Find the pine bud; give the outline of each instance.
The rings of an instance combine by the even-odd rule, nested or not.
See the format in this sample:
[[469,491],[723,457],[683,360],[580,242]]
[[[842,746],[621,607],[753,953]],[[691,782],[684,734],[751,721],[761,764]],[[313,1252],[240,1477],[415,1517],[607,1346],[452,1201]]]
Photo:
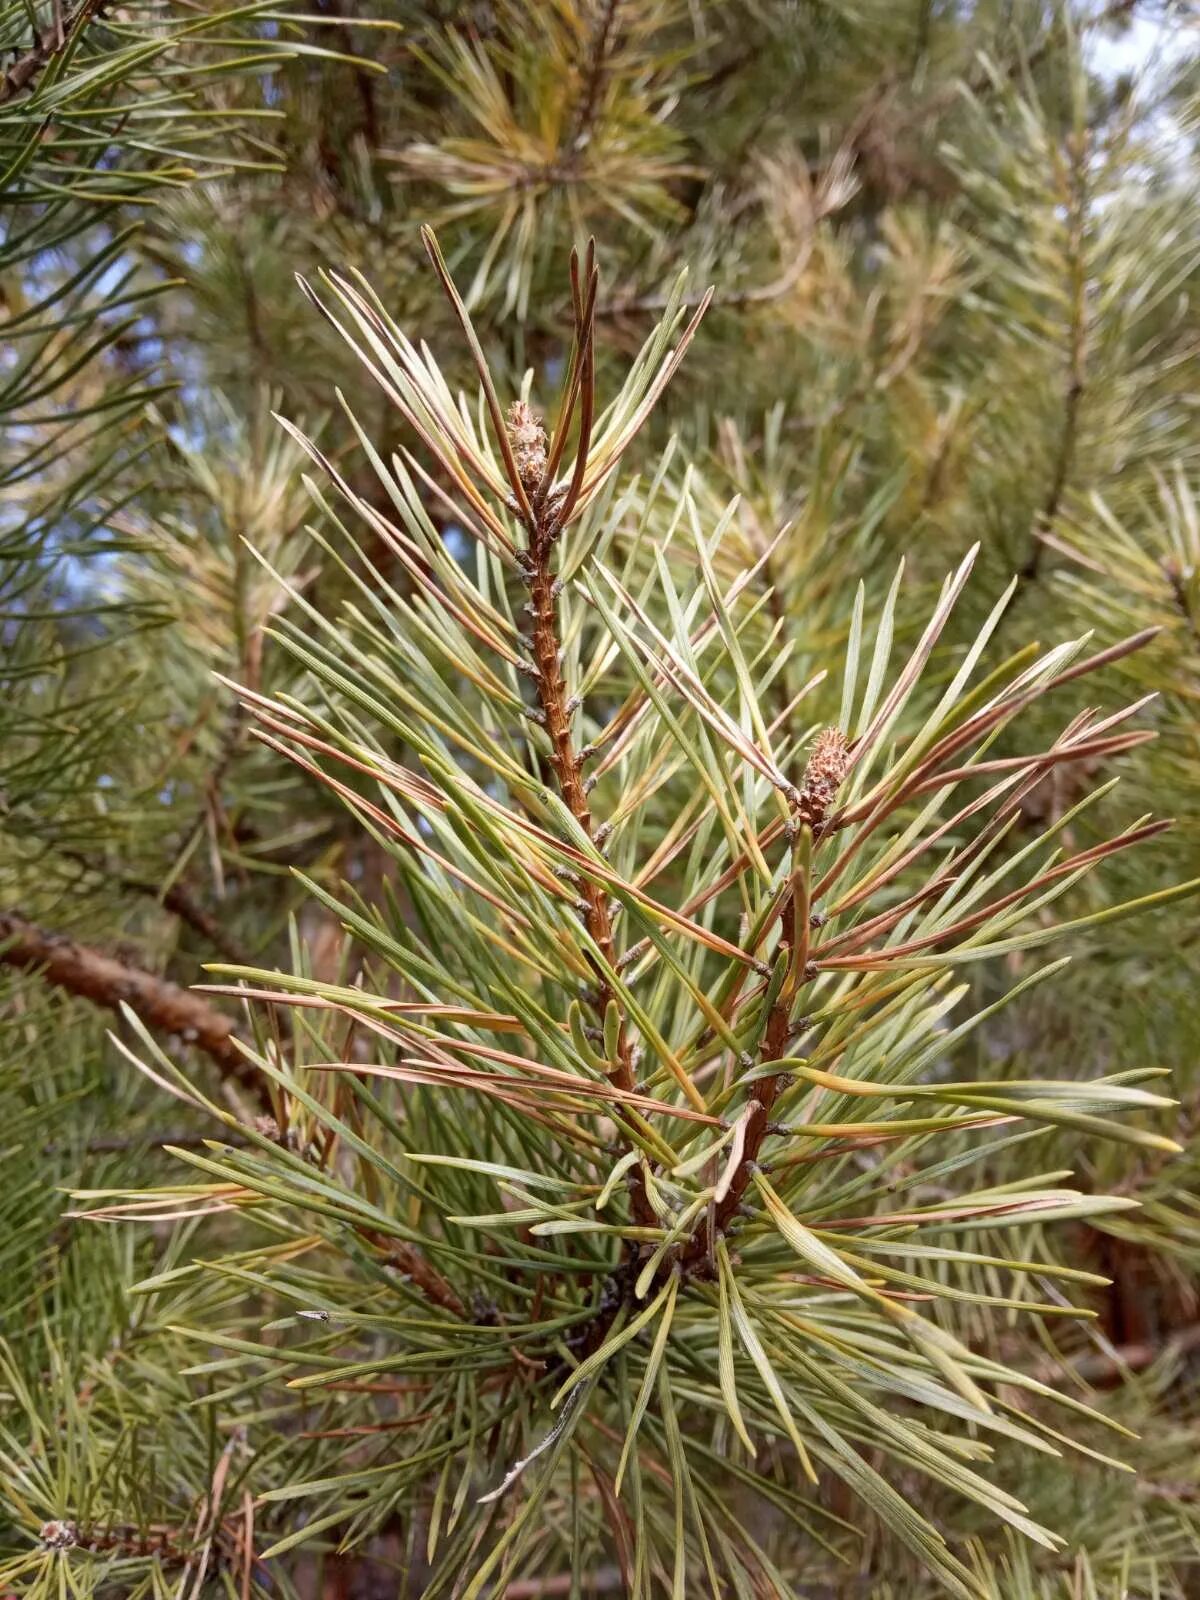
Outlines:
[[506,424],[522,485],[530,493],[540,486],[547,465],[547,436],[540,418],[523,399],[512,402],[507,415]]
[[49,1550],[68,1550],[78,1543],[78,1531],[75,1522],[63,1520],[52,1520],[43,1524],[39,1532],[39,1537],[43,1547]]
[[820,827],[846,774],[849,762],[849,746],[845,735],[837,727],[827,727],[818,734],[807,763],[796,802],[797,818],[801,823],[805,823],[816,833]]

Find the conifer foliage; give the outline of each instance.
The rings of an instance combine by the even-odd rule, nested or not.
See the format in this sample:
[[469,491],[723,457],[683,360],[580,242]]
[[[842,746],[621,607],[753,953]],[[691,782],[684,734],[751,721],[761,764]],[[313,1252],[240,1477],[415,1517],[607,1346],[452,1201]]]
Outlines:
[[[167,206],[135,258],[181,393],[133,388],[115,409],[156,471],[72,482],[78,428],[23,412],[40,498],[12,539],[13,655],[19,800],[6,799],[0,958],[5,975],[3,1101],[23,1169],[0,1204],[11,1310],[0,1346],[0,1585],[22,1595],[720,1596],[1186,1596],[1197,1570],[1196,1099],[1186,987],[1193,976],[1196,466],[1186,425],[1196,217],[1135,98],[1099,89],[1082,41],[1135,9],[738,6],[741,31],[708,7],[597,3],[476,7],[466,21],[408,5],[374,51],[420,94],[394,109],[368,68],[357,19],[323,9],[326,51],[306,54],[303,19],[246,13],[316,134],[285,130],[277,188],[252,165]],[[187,362],[236,373],[243,315],[256,368],[238,406],[192,382]],[[62,384],[74,370],[53,310],[77,284],[58,284],[28,320]],[[63,606],[62,528],[106,575]],[[234,62],[219,121],[242,130],[263,107]],[[79,13],[36,35],[42,69],[66,73]],[[1165,96],[1175,142],[1190,137],[1187,67]],[[104,84],[159,61],[147,45],[96,68]],[[300,285],[280,313],[272,274],[290,251]],[[822,97],[817,62],[856,102],[850,118]],[[143,691],[163,710],[173,750],[132,705]],[[17,63],[0,99],[49,93]]]

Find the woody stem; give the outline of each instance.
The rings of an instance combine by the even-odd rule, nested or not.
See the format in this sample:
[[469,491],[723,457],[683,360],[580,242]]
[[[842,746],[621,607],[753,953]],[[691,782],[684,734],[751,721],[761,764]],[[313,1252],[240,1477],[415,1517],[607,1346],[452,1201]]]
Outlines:
[[[540,520],[532,532],[530,551],[532,566],[530,577],[533,654],[539,704],[551,745],[551,761],[563,800],[588,838],[595,837],[595,825],[582,772],[582,763],[571,736],[571,721],[560,664],[554,575],[551,566],[552,536]],[[602,886],[584,879],[581,886],[585,925],[608,969],[615,969],[616,958],[610,909]],[[616,1057],[611,1075],[614,1085],[630,1093],[635,1089],[633,1051],[623,1014],[618,1028]],[[616,999],[604,968],[593,962],[594,981],[589,1000],[601,1026],[610,1002]],[[640,1220],[653,1220],[642,1182],[635,1176],[632,1186],[634,1208]]]
[[[759,1078],[753,1085],[747,1118],[743,1154],[724,1196],[711,1215],[708,1228],[695,1234],[684,1252],[680,1264],[685,1272],[699,1272],[703,1277],[705,1268],[712,1261],[717,1239],[726,1232],[737,1213],[756,1167],[760,1151],[771,1121],[771,1113],[784,1080],[783,1074]],[[785,1056],[790,1028],[790,1004],[781,998],[775,1002],[769,1014],[761,1048],[761,1057],[765,1064]]]

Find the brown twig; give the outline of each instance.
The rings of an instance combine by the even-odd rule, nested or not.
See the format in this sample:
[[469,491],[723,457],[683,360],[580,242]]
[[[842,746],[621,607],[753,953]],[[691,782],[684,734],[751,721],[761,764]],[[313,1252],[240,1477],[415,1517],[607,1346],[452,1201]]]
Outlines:
[[[772,1110],[784,1083],[785,1075],[775,1074],[759,1079],[753,1084],[742,1155],[723,1198],[711,1214],[708,1238],[698,1235],[688,1253],[685,1265],[694,1268],[701,1259],[709,1260],[715,1240],[726,1231],[736,1214],[756,1168],[762,1145],[768,1131]],[[779,1060],[786,1054],[790,1028],[790,1004],[784,1000],[777,1000],[771,1007],[760,1051],[762,1063],[767,1064]]]
[[104,1523],[80,1527],[73,1520],[56,1519],[42,1524],[38,1535],[45,1548],[60,1551],[78,1548],[93,1553],[115,1554],[124,1557],[153,1558],[173,1565],[186,1564],[190,1559],[185,1530],[163,1525],[140,1526],[124,1523]]
[[[551,744],[551,762],[563,800],[587,837],[596,839],[597,829],[589,801],[582,760],[570,733],[573,713],[562,677],[557,616],[557,586],[552,553],[560,531],[577,502],[588,458],[595,402],[593,328],[597,276],[590,244],[581,284],[578,257],[572,256],[572,291],[576,322],[579,424],[576,459],[571,481],[560,501],[549,491],[549,467],[544,433],[535,421],[535,434],[525,438],[531,427],[528,410],[519,403],[509,414],[508,431],[516,446],[513,461],[531,507],[527,523],[529,544],[524,568],[530,588],[531,644],[540,717]],[[589,1000],[602,1027],[611,1004],[619,1004],[604,968],[615,970],[617,962],[608,898],[602,886],[584,877],[579,884],[584,923],[604,963],[593,963],[595,981]],[[620,1015],[612,1080],[622,1091],[633,1092],[636,1084],[632,1047],[624,1014]],[[652,1217],[641,1181],[635,1176],[631,1185],[635,1212],[643,1222]],[[568,423],[565,417],[560,424],[560,440]]]
[[[680,1258],[685,1272],[710,1267],[717,1239],[730,1228],[757,1167],[761,1147],[770,1129],[772,1111],[787,1075],[780,1073],[757,1078],[752,1085],[740,1155],[723,1195],[709,1213],[706,1229],[695,1236]],[[786,953],[789,975],[771,1002],[759,1052],[761,1063],[768,1064],[786,1057],[792,1032],[792,1013],[797,994],[809,978],[808,933],[810,910],[807,885],[795,869],[791,890],[784,900],[779,913],[781,951]],[[827,728],[817,737],[793,805],[792,829],[806,829],[811,837],[820,835],[847,770],[849,748],[845,737],[837,728]]]
[[[105,1136],[89,1139],[83,1147],[85,1154],[113,1154],[166,1145],[184,1149],[200,1149],[210,1142],[213,1135],[186,1131],[149,1130],[144,1132],[120,1136]],[[226,1133],[220,1138],[223,1145],[235,1148],[247,1148],[251,1143],[247,1137]],[[69,1153],[71,1146],[53,1142],[42,1147],[42,1154],[48,1156]]]
[[224,929],[216,917],[202,904],[193,890],[183,880],[177,880],[164,891],[154,882],[117,869],[113,869],[81,852],[65,848],[60,852],[63,857],[95,876],[108,879],[127,891],[154,900],[189,926],[209,944],[213,951],[235,965],[251,965],[250,953]]
[[[63,936],[49,932],[12,913],[0,912],[0,963],[40,974],[44,981],[72,995],[115,1010],[124,1002],[153,1030],[176,1035],[212,1057],[223,1076],[246,1088],[266,1111],[272,1108],[267,1087],[238,1049],[233,1021],[201,996]],[[460,1298],[415,1245],[362,1230],[369,1241],[385,1252],[388,1262],[406,1274],[428,1300],[459,1317],[467,1315]]]
[[246,714],[244,704],[238,699],[230,709],[225,727],[221,734],[215,761],[204,782],[205,798],[194,817],[181,833],[181,843],[177,859],[185,859],[211,819],[219,814],[221,807],[221,790],[244,741],[246,732]]
[[121,875],[120,884],[128,890],[158,899],[165,908],[189,926],[230,962],[236,965],[250,965],[250,953],[234,937],[227,933],[218,920],[198,899],[186,883],[179,881],[173,884],[162,894],[152,882]]
[[[542,1600],[542,1597],[569,1596],[574,1592],[575,1580],[573,1573],[565,1573],[549,1577],[521,1579],[507,1585],[503,1591],[503,1600]],[[624,1581],[620,1568],[614,1565],[595,1569],[584,1576],[583,1587],[589,1593],[616,1591],[623,1587]]]
[[238,1047],[234,1020],[200,995],[65,936],[46,930],[12,912],[0,912],[0,963],[40,975],[46,984],[115,1011],[124,1003],[153,1031],[175,1036],[205,1053],[215,1062],[223,1077],[249,1091],[260,1105],[269,1106],[267,1087]]
[[1193,646],[1200,646],[1200,626],[1193,611],[1177,559],[1172,554],[1159,563],[1169,588],[1172,602],[1180,614]]
[[381,125],[375,86],[375,75],[358,62],[358,55],[341,0],[318,0],[317,9],[325,16],[336,19],[332,30],[338,49],[352,68],[356,95],[360,106],[359,130],[369,152],[372,156],[378,151],[381,138]]
[[364,1239],[384,1252],[386,1263],[408,1276],[427,1300],[461,1319],[467,1319],[467,1309],[449,1282],[432,1265],[416,1245],[362,1227],[358,1230]]
[[106,0],[84,0],[66,18],[60,15],[40,34],[36,33],[32,47],[16,59],[0,78],[0,104],[4,104],[25,90],[33,91],[42,72],[73,41],[79,30],[101,11]]
[[1031,551],[1018,573],[1019,581],[1014,603],[1021,591],[1037,579],[1046,547],[1045,540],[1059,514],[1077,452],[1080,412],[1085,390],[1086,368],[1086,311],[1087,279],[1084,255],[1084,232],[1087,216],[1086,174],[1089,148],[1087,134],[1079,133],[1069,140],[1068,216],[1067,229],[1069,317],[1066,356],[1066,380],[1062,424],[1045,498],[1035,518]]
[[581,150],[589,139],[594,126],[607,76],[609,62],[613,46],[620,0],[599,0],[596,18],[588,43],[587,54],[583,67],[581,90],[573,112],[566,145],[573,153]]
[[1200,1348],[1200,1325],[1195,1323],[1178,1330],[1162,1341],[1142,1340],[1112,1347],[1108,1350],[1094,1350],[1076,1357],[1047,1360],[1035,1367],[1031,1375],[1039,1382],[1056,1383],[1066,1372],[1090,1384],[1119,1381],[1126,1372],[1142,1372],[1165,1357],[1186,1355]]

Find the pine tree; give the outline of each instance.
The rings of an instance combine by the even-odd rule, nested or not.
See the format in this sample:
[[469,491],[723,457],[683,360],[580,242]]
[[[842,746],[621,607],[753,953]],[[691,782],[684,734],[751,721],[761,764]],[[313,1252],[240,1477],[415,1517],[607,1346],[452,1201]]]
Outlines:
[[[680,6],[666,0],[398,6],[282,22],[264,8],[180,32],[109,9],[46,16],[3,82],[11,200],[4,279],[17,357],[6,537],[3,1102],[10,1132],[3,1371],[5,1589],[410,1594],[1187,1595],[1196,1567],[1194,901],[1196,491],[1191,422],[1195,206],[1182,156],[1193,134],[1194,62],[1107,83],[1095,51],[1142,6]],[[110,221],[156,193],[136,234]]]

